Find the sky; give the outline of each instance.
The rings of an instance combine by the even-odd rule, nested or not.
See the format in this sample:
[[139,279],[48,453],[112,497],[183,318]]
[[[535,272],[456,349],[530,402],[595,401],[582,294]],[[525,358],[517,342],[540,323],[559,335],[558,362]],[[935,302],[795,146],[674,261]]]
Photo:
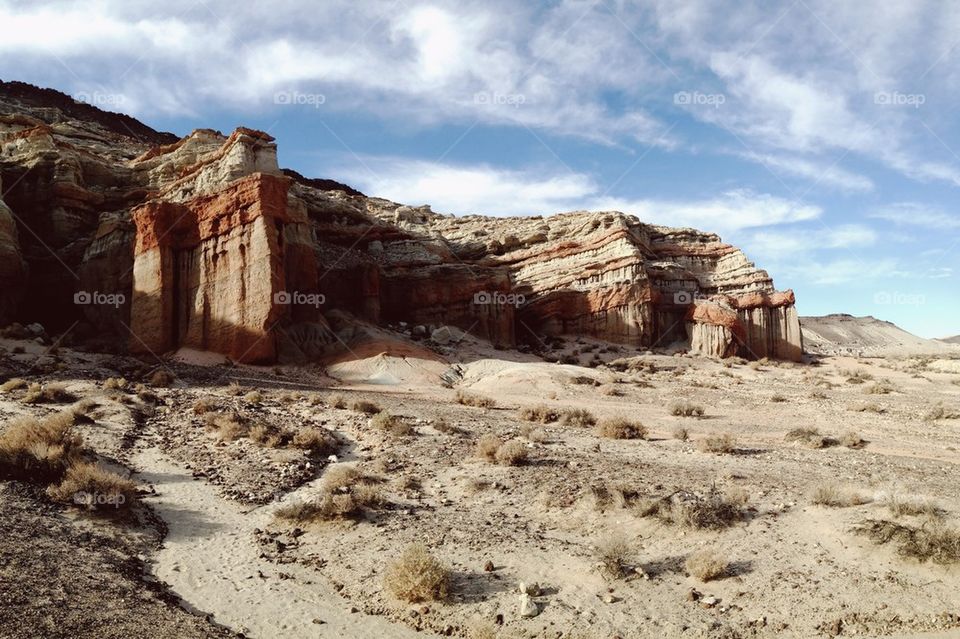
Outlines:
[[258,127],[277,138],[280,163],[308,176],[334,178],[374,195],[451,214],[544,215],[573,210],[620,210],[652,223],[714,231],[770,273],[779,289],[794,288],[800,314],[850,313],[887,319],[925,338],[960,334],[960,154],[960,119],[955,117],[960,90],[960,3],[939,1],[561,0],[551,2],[410,0],[233,2],[216,0],[0,2],[0,78],[51,87],[107,110],[125,112],[156,128],[184,135],[196,128]]

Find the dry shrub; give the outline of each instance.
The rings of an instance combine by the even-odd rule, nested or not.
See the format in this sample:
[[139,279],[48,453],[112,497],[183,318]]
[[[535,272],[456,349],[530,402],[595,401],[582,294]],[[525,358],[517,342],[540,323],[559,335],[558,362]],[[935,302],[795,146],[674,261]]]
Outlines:
[[598,436],[614,439],[644,439],[648,432],[647,428],[639,422],[629,420],[623,417],[603,418],[598,425],[596,431]]
[[839,508],[849,507],[866,504],[873,500],[872,498],[858,490],[832,482],[826,482],[816,486],[811,493],[811,501],[813,504]]
[[468,393],[461,390],[457,390],[455,396],[456,402],[462,405],[484,408],[489,408],[493,407],[497,404],[493,399],[480,395]]
[[29,404],[46,403],[65,403],[75,401],[76,397],[65,389],[62,384],[50,384],[42,385],[38,383],[34,383],[29,386],[27,393],[22,401]]
[[522,424],[520,427],[520,435],[528,441],[540,443],[545,442],[548,438],[547,432],[541,427],[530,424]]
[[82,438],[73,432],[74,414],[66,411],[50,415],[41,420],[31,417],[21,417],[9,423],[0,435],[0,475],[15,478],[44,482],[58,479],[70,464],[79,458],[82,451]]
[[12,378],[0,385],[0,392],[4,392],[4,393],[25,388],[28,386],[28,382],[20,378]]
[[512,466],[516,466],[521,465],[527,462],[529,455],[529,450],[523,443],[517,440],[512,440],[505,443],[498,448],[495,455],[496,462],[501,465]]
[[344,409],[348,406],[346,400],[342,394],[334,394],[330,396],[328,401],[333,408]]
[[103,389],[110,391],[125,391],[129,382],[123,377],[108,377],[103,384]]
[[522,408],[519,412],[519,417],[524,420],[537,423],[546,424],[558,421],[561,416],[561,412],[557,409],[542,404],[534,406]]
[[586,427],[594,425],[597,421],[595,416],[590,412],[584,409],[564,409],[561,414],[561,424],[565,426],[569,426]]
[[416,433],[412,425],[400,417],[389,413],[388,411],[381,411],[372,417],[370,421],[371,426],[389,434],[395,436],[409,436]]
[[577,385],[581,385],[598,386],[601,384],[593,378],[588,376],[574,376],[570,378],[570,383]]
[[780,394],[775,394],[769,399],[773,403],[785,403],[789,401],[786,397]]
[[194,403],[192,407],[193,413],[197,415],[202,415],[207,413],[216,408],[216,404],[208,398],[199,398]]
[[232,411],[227,412],[209,413],[205,416],[206,429],[215,431],[220,438],[226,441],[233,441],[249,434],[250,428],[245,419],[237,413]]
[[381,407],[374,402],[363,400],[355,400],[350,405],[350,409],[356,412],[360,412],[369,415],[373,415],[381,412]]
[[131,481],[94,463],[77,462],[68,467],[62,482],[58,485],[48,487],[47,494],[56,501],[84,505],[89,509],[108,508],[118,509],[130,507],[134,502],[136,495],[136,485]]
[[444,418],[437,418],[433,423],[433,427],[439,432],[444,434],[455,435],[462,434],[464,431],[460,428],[447,422]]
[[864,394],[879,395],[886,395],[897,390],[889,380],[884,380],[879,381],[874,384],[869,386],[864,389]]
[[254,390],[244,395],[243,400],[248,404],[254,405],[258,405],[262,403],[264,397],[262,392],[258,390]]
[[298,502],[279,508],[275,513],[276,518],[301,523],[309,523],[359,517],[366,511],[380,506],[385,502],[378,486],[380,480],[352,466],[337,465],[329,467],[325,474],[320,494],[310,501]]
[[827,399],[830,397],[822,391],[815,390],[810,393],[809,397],[813,399]]
[[682,401],[671,404],[670,411],[671,415],[685,417],[702,417],[705,411],[702,406],[686,401]]
[[681,441],[689,441],[689,433],[687,429],[683,427],[679,427],[674,429],[672,433],[672,437]]
[[882,414],[886,412],[886,409],[877,405],[873,403],[869,403],[864,405],[851,409],[857,412],[868,412],[876,414]]
[[406,548],[398,559],[388,564],[384,576],[384,587],[396,598],[409,603],[429,601],[444,601],[449,593],[451,573],[449,569],[431,554],[424,545],[415,544]]
[[172,385],[175,379],[174,375],[169,371],[165,369],[157,369],[149,378],[149,382],[152,387],[168,387]]
[[284,434],[280,432],[275,428],[269,425],[262,424],[258,424],[249,428],[247,435],[254,442],[262,446],[273,448],[277,448],[282,445],[284,438]]
[[868,520],[853,530],[868,537],[878,544],[892,542],[896,543],[898,552],[901,556],[915,559],[922,563],[928,561],[944,565],[960,562],[960,530],[947,524],[938,518],[929,518],[919,526],[912,526],[884,520]]
[[141,385],[137,390],[137,397],[142,401],[146,403],[155,404],[159,403],[160,400],[158,395],[154,392]]
[[602,386],[599,390],[602,395],[607,396],[617,397],[624,396],[625,392],[619,387],[613,384],[608,384]]
[[697,442],[697,446],[700,451],[718,454],[730,454],[736,451],[736,440],[733,435],[725,432],[724,434],[712,435],[706,437]]
[[851,372],[850,370],[845,372],[841,372],[841,375],[846,375],[847,377],[846,382],[852,384],[862,384],[873,379],[873,375],[867,372],[859,371]]
[[713,551],[705,550],[693,554],[688,557],[685,563],[686,570],[692,576],[703,582],[708,582],[715,579],[721,578],[727,575],[730,569],[730,563]]
[[695,496],[671,502],[671,511],[669,517],[675,524],[687,528],[696,529],[723,530],[743,518],[743,508],[745,502],[743,493],[725,494],[714,488],[704,496]]
[[237,397],[244,395],[247,391],[244,387],[237,382],[233,381],[226,387],[225,391],[228,396],[232,396]]
[[840,445],[848,448],[855,449],[863,448],[867,443],[858,433],[851,431],[847,431],[839,437],[838,442]]
[[946,407],[941,404],[936,405],[931,411],[925,415],[924,419],[928,421],[944,420],[949,419],[960,419],[960,412]]
[[292,439],[293,446],[308,451],[311,455],[322,456],[328,456],[335,453],[339,447],[339,442],[334,434],[327,430],[319,427],[305,427],[298,430],[294,435]]
[[595,555],[600,571],[610,578],[619,579],[625,577],[631,572],[633,557],[633,552],[630,542],[622,535],[616,534],[602,539],[595,545]]
[[830,446],[834,442],[830,438],[822,435],[816,428],[802,427],[790,430],[785,436],[785,441],[799,443],[809,448],[820,449]]
[[496,454],[503,442],[495,434],[488,433],[481,436],[477,442],[475,448],[475,453],[477,457],[492,462],[496,460]]
[[897,517],[908,516],[942,517],[944,511],[932,500],[921,498],[889,494],[883,500],[882,504],[888,508],[892,515]]

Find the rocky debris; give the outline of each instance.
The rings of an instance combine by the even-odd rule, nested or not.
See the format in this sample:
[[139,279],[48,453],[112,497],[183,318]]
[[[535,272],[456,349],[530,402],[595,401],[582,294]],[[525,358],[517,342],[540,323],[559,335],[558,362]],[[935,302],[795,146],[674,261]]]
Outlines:
[[518,610],[520,617],[528,618],[537,616],[540,612],[538,604],[534,602],[529,594],[525,593],[521,593],[519,596],[519,606]]

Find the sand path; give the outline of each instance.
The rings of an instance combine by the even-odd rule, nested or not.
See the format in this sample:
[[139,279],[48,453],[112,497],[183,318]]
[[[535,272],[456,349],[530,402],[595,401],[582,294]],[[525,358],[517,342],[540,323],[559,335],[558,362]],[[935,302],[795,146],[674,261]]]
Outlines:
[[[148,501],[170,528],[163,547],[156,556],[153,571],[156,577],[168,583],[187,609],[211,615],[214,621],[253,638],[314,637],[420,637],[424,635],[374,616],[350,612],[349,605],[315,572],[294,564],[279,566],[261,558],[252,530],[267,526],[271,516],[269,506],[252,510],[221,498],[207,482],[195,480],[190,473],[155,449],[147,449],[133,459],[140,472],[137,480],[153,485],[158,494]],[[280,570],[293,578],[280,579]],[[300,488],[309,492],[311,486]]]

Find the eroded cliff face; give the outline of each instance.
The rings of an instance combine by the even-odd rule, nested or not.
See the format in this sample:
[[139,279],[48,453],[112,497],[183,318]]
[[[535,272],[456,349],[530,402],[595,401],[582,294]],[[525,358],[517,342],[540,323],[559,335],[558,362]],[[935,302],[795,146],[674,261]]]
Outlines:
[[[310,360],[337,348],[353,317],[380,324],[403,322],[424,327],[454,325],[507,348],[526,343],[536,349],[549,335],[580,334],[646,348],[687,341],[691,350],[714,356],[800,358],[803,346],[792,292],[777,293],[768,275],[714,234],[654,226],[618,212],[574,212],[542,218],[452,217],[375,198],[279,169],[272,137],[243,127],[228,136],[201,129],[180,140],[109,114],[71,111],[42,91],[0,87],[0,178],[8,185],[6,206],[0,202],[0,320],[38,321],[56,330],[74,326],[77,333],[121,336],[131,350],[159,354],[184,346],[222,352],[239,361]],[[21,299],[21,291],[40,287],[47,294]]]

